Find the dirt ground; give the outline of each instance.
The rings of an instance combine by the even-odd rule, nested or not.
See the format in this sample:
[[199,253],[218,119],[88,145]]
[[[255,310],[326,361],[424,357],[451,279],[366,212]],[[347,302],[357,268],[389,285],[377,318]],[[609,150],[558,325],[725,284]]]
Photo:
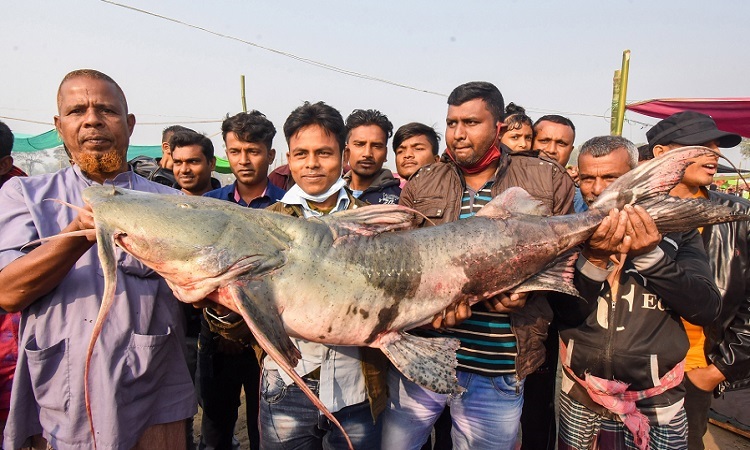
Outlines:
[[[744,437],[710,424],[708,432],[704,438],[704,442],[707,450],[750,450],[750,440]],[[239,441],[242,450],[251,450],[248,441],[246,427],[247,429],[246,417],[244,413],[244,393],[242,397],[243,404],[240,408],[240,416],[237,423],[235,435]],[[200,420],[202,412],[200,409],[198,414],[195,418],[194,435],[196,444],[199,440],[200,432]]]

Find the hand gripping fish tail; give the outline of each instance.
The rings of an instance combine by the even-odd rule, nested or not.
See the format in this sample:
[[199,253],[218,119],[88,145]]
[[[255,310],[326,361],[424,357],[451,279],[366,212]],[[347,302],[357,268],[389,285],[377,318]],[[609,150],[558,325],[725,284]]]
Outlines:
[[459,302],[473,304],[506,291],[523,292],[548,289],[578,295],[571,281],[572,248],[589,238],[612,208],[641,204],[652,216],[661,232],[685,230],[713,223],[750,219],[725,207],[696,199],[677,199],[668,195],[693,159],[712,151],[701,146],[672,151],[627,173],[612,184],[585,213],[552,217],[543,205],[520,188],[510,188],[487,204],[475,217],[431,227],[414,229],[421,218],[410,209],[394,205],[374,205],[307,220],[263,210],[257,210],[210,198],[144,193],[98,185],[85,190],[83,197],[93,210],[100,259],[105,277],[104,293],[86,358],[86,405],[93,434],[96,423],[89,393],[88,367],[113,300],[117,274],[117,252],[126,251],[163,277],[181,302],[194,303],[210,298],[241,315],[263,349],[292,378],[319,409],[341,429],[341,425],[320,400],[306,387],[295,370],[300,354],[289,337],[330,345],[365,346],[381,349],[396,369],[418,384],[439,393],[461,393],[455,374],[457,339],[416,337],[404,332],[430,322],[434,315]]

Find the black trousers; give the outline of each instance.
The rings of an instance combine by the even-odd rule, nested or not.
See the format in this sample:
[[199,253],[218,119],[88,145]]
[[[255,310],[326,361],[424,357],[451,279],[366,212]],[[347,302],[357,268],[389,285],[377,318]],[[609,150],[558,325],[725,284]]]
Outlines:
[[713,393],[702,390],[694,386],[685,372],[684,383],[686,389],[686,393],[684,401],[684,408],[686,412],[688,424],[688,450],[704,450],[703,437],[707,431],[708,421],[708,414],[712,401]]
[[524,401],[521,418],[522,440],[522,450],[554,450],[557,439],[557,431],[554,405],[559,346],[559,334],[556,326],[552,323],[549,328],[547,340],[545,341],[546,355],[545,363],[533,373],[527,376],[524,382]]
[[196,381],[200,403],[203,409],[200,449],[213,450],[232,450],[232,442],[239,409],[241,402],[241,389],[244,388],[246,397],[247,431],[251,449],[259,449],[258,411],[259,403],[260,369],[254,352],[249,348],[238,354],[227,354],[217,351],[214,338],[202,332],[199,339]]

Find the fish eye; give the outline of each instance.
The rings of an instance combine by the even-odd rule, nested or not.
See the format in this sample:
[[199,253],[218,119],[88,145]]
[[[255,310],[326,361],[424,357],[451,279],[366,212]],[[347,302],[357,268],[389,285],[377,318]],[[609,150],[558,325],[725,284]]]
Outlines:
[[177,207],[181,208],[190,209],[192,208],[192,206],[186,203],[181,203],[177,204]]

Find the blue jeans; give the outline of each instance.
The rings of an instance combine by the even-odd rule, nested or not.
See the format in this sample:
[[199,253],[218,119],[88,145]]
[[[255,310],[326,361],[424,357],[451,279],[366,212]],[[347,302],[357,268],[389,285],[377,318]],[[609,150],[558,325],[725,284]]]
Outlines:
[[452,429],[451,433],[454,449],[478,450],[487,449],[498,450],[515,448],[523,402],[523,380],[518,380],[515,375],[498,376],[493,378],[459,371],[457,372],[459,384],[467,390],[462,395],[456,396],[434,393],[408,380],[392,366],[388,374],[388,387],[389,397],[387,406],[383,416],[383,431],[382,448],[392,450],[418,450],[427,439],[435,422],[442,412],[445,406],[449,406],[452,420]]
[[[263,370],[261,381],[260,410],[259,418],[261,439],[260,448],[264,450],[311,449],[349,449],[341,431],[324,416],[319,411],[295,384],[286,386],[276,370]],[[347,432],[356,450],[380,450],[381,419],[374,423],[369,402],[365,401],[339,410],[334,415]],[[317,396],[319,390],[319,380],[305,380],[307,384]]]

